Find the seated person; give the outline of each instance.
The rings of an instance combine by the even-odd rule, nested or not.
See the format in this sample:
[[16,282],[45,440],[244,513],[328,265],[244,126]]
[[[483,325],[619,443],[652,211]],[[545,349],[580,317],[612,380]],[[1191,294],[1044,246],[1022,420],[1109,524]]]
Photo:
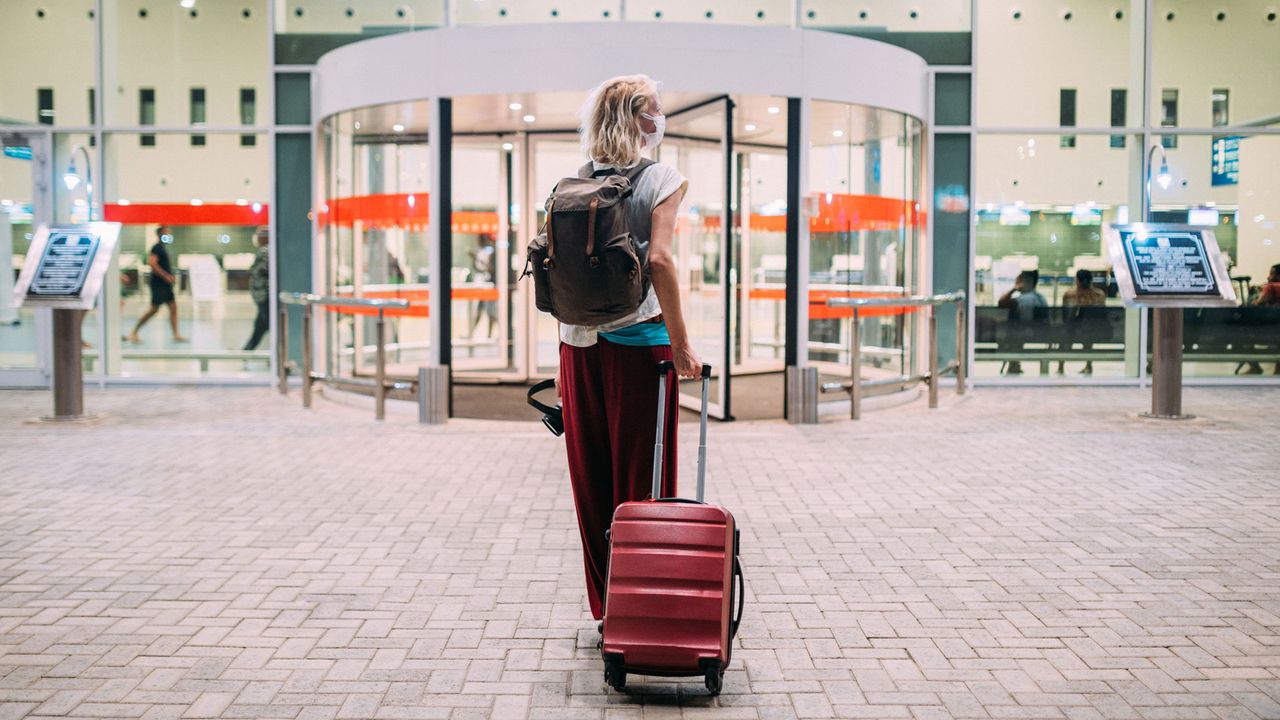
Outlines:
[[[1271,266],[1267,280],[1254,300],[1252,304],[1256,306],[1267,307],[1280,307],[1280,263]],[[1249,362],[1244,374],[1262,374],[1263,370],[1258,362]],[[1274,367],[1274,374],[1280,375],[1280,361]]]
[[[1009,320],[1029,326],[1035,318],[1037,308],[1048,308],[1048,303],[1042,294],[1037,291],[1039,276],[1038,270],[1025,270],[1018,275],[1013,288],[998,299],[996,306],[1009,309]],[[1009,361],[1005,374],[1016,375],[1022,373],[1020,361]]]
[[[1063,294],[1063,307],[1105,306],[1106,292],[1100,288],[1095,287],[1093,283],[1093,272],[1087,269],[1081,269],[1076,273],[1075,286]],[[1086,361],[1085,366],[1080,374],[1089,375],[1093,372],[1092,361]],[[1060,360],[1058,366],[1058,374],[1064,374],[1064,362]],[[1082,345],[1085,350],[1091,349],[1091,344],[1086,342]],[[1070,349],[1070,343],[1066,348]]]

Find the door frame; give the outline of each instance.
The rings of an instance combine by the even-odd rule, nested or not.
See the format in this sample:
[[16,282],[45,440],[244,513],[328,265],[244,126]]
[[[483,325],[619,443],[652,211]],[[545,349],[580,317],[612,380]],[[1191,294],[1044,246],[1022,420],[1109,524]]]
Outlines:
[[[20,142],[31,148],[31,181],[32,229],[53,224],[54,206],[53,186],[55,161],[52,130],[37,130],[25,129],[0,133],[6,145],[13,141]],[[35,366],[27,368],[0,369],[0,387],[11,388],[46,388],[50,386],[52,373],[52,312],[45,308],[34,308],[33,315],[35,338]],[[5,266],[4,271],[9,271],[10,255],[2,258]],[[0,301],[8,305],[10,297],[1,297]]]

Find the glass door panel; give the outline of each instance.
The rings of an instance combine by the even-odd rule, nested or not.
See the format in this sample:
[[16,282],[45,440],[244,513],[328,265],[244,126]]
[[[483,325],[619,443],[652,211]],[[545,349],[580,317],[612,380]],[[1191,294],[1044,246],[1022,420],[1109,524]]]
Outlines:
[[[713,366],[710,415],[719,419],[728,419],[729,375],[728,359],[731,275],[729,252],[732,241],[731,209],[727,203],[726,178],[732,142],[725,134],[727,116],[731,113],[729,99],[724,99],[683,111],[669,111],[667,130],[656,159],[677,168],[688,180],[688,190],[680,209],[674,242],[674,253],[690,342],[703,360]],[[682,405],[696,407],[700,400],[700,383],[686,381],[682,386]]]
[[500,139],[495,137],[456,139],[452,149],[455,172],[452,182],[452,266],[451,270],[452,304],[452,354],[455,373],[502,377],[518,375],[520,370],[511,332],[511,261],[512,247],[509,237],[509,165],[511,142],[504,148]]
[[2,264],[0,282],[0,378],[15,385],[40,384],[40,368],[45,364],[42,349],[49,341],[49,313],[28,308],[10,308],[13,286],[36,228],[46,220],[47,205],[37,187],[41,180],[48,187],[48,178],[42,176],[41,168],[47,168],[47,135],[0,134],[0,260]]
[[[529,190],[526,212],[525,232],[521,233],[519,261],[523,267],[523,250],[545,222],[545,201],[560,178],[574,175],[585,162],[585,157],[577,137],[573,135],[542,135],[529,138],[529,161],[526,186]],[[526,279],[521,290],[524,295],[529,328],[526,338],[526,349],[531,377],[540,378],[551,377],[559,371],[559,330],[557,321],[547,313],[538,312],[532,303],[532,279]]]
[[786,151],[753,150],[739,154],[739,211],[735,228],[737,233],[734,274],[737,285],[735,296],[734,372],[782,372],[785,363],[786,233]]

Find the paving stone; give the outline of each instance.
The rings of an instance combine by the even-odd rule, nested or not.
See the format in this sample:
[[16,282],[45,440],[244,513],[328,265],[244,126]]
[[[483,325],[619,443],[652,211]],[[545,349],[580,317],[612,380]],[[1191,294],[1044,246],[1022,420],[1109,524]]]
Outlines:
[[[319,399],[309,411],[265,388],[137,388],[88,391],[86,401],[102,418],[85,426],[59,427],[22,422],[47,411],[48,393],[0,392],[0,718],[385,718],[574,720],[867,718],[1280,719],[1280,477],[1274,472],[1276,388],[1188,389],[1184,403],[1202,418],[1177,425],[1137,419],[1148,394],[1130,389],[980,389],[930,412],[918,403],[807,427],[756,421],[712,426],[708,497],[733,509],[742,528],[748,607],[722,696],[709,699],[696,679],[630,678],[628,694],[605,689],[583,592],[579,541],[560,443],[533,424],[458,420],[433,428],[395,419],[376,424],[362,411]],[[681,441],[690,446],[696,425],[684,423]],[[139,448],[159,449],[141,470]],[[689,477],[693,453],[681,453],[682,471]]]

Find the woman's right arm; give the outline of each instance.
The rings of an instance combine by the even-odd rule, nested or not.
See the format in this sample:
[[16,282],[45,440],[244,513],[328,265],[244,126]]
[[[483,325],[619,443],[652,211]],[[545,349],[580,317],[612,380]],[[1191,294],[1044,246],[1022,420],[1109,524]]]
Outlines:
[[672,252],[674,232],[678,208],[686,190],[683,185],[680,189],[661,202],[652,212],[651,234],[648,258],[652,284],[662,310],[662,314],[671,339],[673,356],[677,373],[683,377],[697,377],[701,370],[701,361],[689,341],[687,329],[683,315],[677,271]]

